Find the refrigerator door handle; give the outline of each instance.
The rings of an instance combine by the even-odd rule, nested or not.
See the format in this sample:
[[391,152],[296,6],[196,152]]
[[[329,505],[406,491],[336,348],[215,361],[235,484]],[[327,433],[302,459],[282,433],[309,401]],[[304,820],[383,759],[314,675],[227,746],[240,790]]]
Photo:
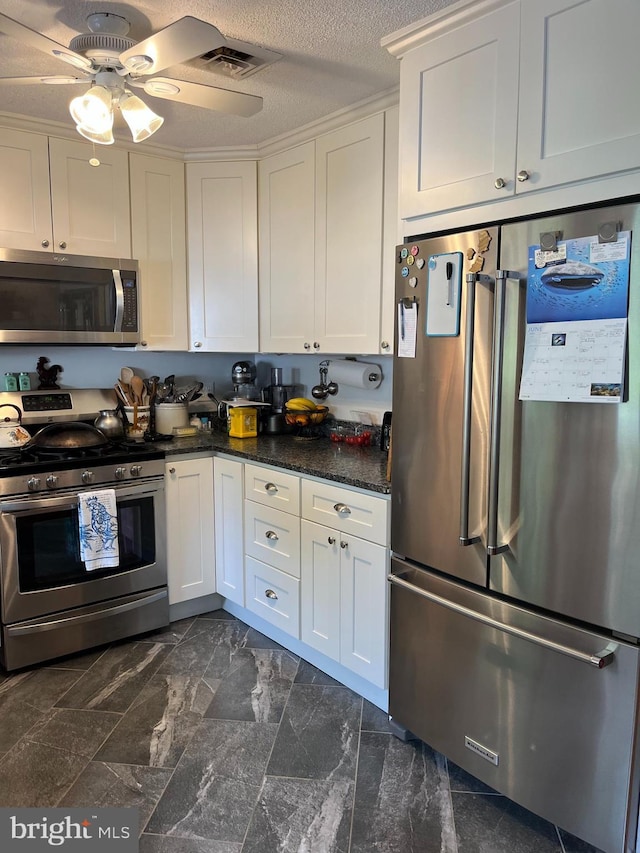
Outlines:
[[476,284],[480,283],[493,286],[494,281],[490,276],[473,273],[468,273],[466,277],[467,287],[466,320],[464,368],[462,435],[461,493],[460,502],[460,526],[459,541],[462,546],[472,545],[480,541],[481,536],[469,536],[470,473],[471,463],[471,437],[474,341]]
[[490,437],[489,482],[487,540],[487,552],[489,556],[495,556],[503,553],[509,549],[509,544],[498,544],[498,501],[500,462],[503,361],[504,363],[504,330],[506,283],[509,279],[519,281],[524,277],[519,272],[507,270],[498,270],[496,274],[496,285],[494,307],[494,317],[492,395]]
[[520,638],[532,643],[549,649],[590,665],[598,669],[602,669],[613,663],[615,656],[616,644],[612,643],[601,651],[591,654],[557,642],[522,629],[505,623],[458,603],[416,586],[398,575],[392,574],[387,577],[390,584],[402,587],[437,604],[489,627]]

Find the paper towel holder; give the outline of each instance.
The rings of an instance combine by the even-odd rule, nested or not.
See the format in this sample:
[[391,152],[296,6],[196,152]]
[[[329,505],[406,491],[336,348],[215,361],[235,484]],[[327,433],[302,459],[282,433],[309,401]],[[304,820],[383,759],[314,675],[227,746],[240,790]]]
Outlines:
[[[377,388],[380,384],[382,380],[382,370],[378,365],[366,362],[360,362],[354,357],[346,357],[343,359],[335,360],[337,363],[344,362],[371,368],[366,377],[372,388]],[[331,381],[327,387],[329,393],[335,394],[338,393],[339,387],[338,382]],[[331,359],[321,363],[330,369],[331,363]],[[349,381],[347,384],[351,384]]]

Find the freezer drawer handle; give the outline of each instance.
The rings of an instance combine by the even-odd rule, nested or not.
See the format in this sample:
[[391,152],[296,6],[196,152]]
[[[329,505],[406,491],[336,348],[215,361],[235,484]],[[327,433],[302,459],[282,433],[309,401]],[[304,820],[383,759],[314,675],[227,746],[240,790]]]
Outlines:
[[502,403],[502,384],[504,353],[504,329],[506,286],[506,280],[522,280],[523,276],[518,271],[498,270],[496,276],[496,287],[494,307],[494,336],[490,439],[489,486],[487,528],[487,552],[490,557],[505,553],[509,548],[508,544],[498,544],[498,499],[500,460],[501,423]]
[[468,291],[467,298],[465,344],[463,395],[463,418],[461,483],[459,543],[463,546],[468,546],[480,541],[480,536],[469,536],[470,473],[471,463],[471,439],[474,341],[476,282],[493,286],[494,282],[490,276],[473,273],[468,273],[466,277]]
[[560,653],[593,666],[599,670],[614,662],[614,651],[617,645],[612,644],[613,648],[608,647],[599,652],[592,654],[586,653],[568,646],[555,642],[514,626],[507,625],[489,616],[481,614],[474,610],[415,586],[397,575],[388,575],[390,583],[407,589],[433,602],[474,620],[482,624]]

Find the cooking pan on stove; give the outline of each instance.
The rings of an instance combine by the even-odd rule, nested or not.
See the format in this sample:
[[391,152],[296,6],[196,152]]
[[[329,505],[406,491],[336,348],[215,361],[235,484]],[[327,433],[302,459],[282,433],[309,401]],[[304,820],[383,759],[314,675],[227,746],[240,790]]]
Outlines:
[[106,436],[98,429],[92,425],[79,422],[61,423],[49,424],[41,429],[22,447],[26,450],[55,451],[105,446],[110,443]]

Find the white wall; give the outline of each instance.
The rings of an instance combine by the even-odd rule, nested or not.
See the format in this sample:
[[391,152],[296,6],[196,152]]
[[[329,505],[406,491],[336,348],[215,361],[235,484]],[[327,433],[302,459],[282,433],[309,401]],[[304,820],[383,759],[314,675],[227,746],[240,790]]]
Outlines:
[[[319,365],[324,357],[312,355],[269,355],[238,353],[197,353],[141,352],[103,347],[18,346],[2,345],[0,349],[0,380],[4,373],[27,371],[31,376],[33,388],[37,388],[36,364],[40,356],[46,356],[51,362],[62,365],[63,370],[58,379],[62,388],[111,388],[116,380],[122,366],[130,366],[143,377],[158,375],[162,378],[174,372],[177,385],[186,384],[191,380],[201,380],[220,400],[231,393],[232,387],[230,376],[233,363],[238,360],[255,360],[258,370],[257,384],[261,387],[270,384],[270,367],[283,367],[283,383],[301,385],[300,393],[304,396],[311,396],[311,388],[319,382]],[[360,420],[358,412],[368,413],[375,424],[381,423],[383,413],[391,408],[392,376],[392,356],[358,356],[358,360],[376,363],[382,367],[383,380],[378,389],[369,390],[341,387],[337,396],[330,396],[324,401],[337,418],[349,420]]]

